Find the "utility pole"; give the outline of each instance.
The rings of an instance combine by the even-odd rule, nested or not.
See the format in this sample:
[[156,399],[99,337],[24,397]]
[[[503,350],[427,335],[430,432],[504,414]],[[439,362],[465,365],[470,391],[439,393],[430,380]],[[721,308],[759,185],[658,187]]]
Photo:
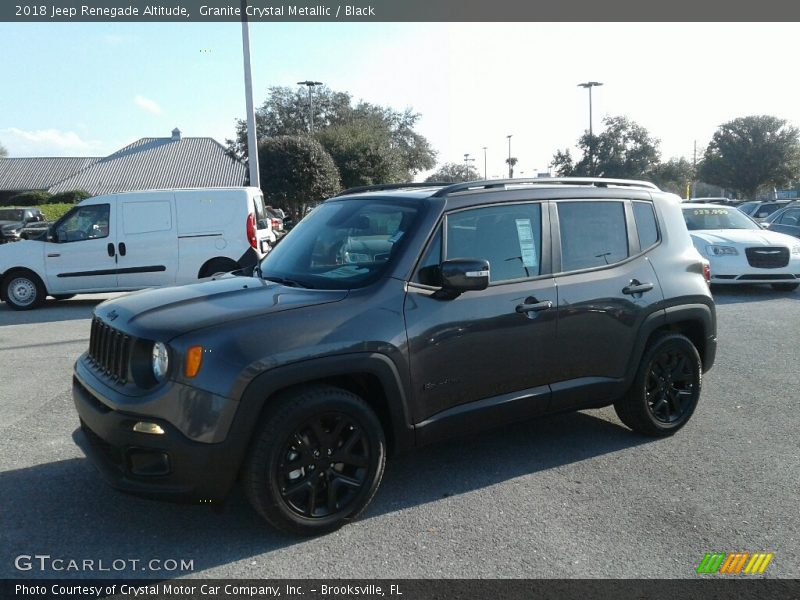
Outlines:
[[250,56],[249,27],[247,17],[247,0],[241,0],[243,60],[245,85],[245,93],[247,117],[249,181],[250,186],[260,188],[260,176],[258,154],[256,125],[253,99],[252,80]]
[[307,80],[305,81],[297,82],[298,85],[304,85],[308,87],[309,103],[309,132],[313,135],[314,126],[313,119],[314,114],[313,107],[313,100],[312,89],[316,86],[323,85],[322,82]]
[[696,190],[697,170],[696,172],[697,166],[697,143],[694,139],[693,162],[692,182],[691,191],[691,197],[696,197]]
[[484,157],[484,180],[488,179],[487,178],[487,147],[483,147]]
[[577,86],[588,89],[589,93],[589,133],[590,137],[589,144],[590,172],[591,177],[595,175],[594,152],[593,124],[592,109],[592,87],[600,86],[604,83],[593,81],[582,83]]

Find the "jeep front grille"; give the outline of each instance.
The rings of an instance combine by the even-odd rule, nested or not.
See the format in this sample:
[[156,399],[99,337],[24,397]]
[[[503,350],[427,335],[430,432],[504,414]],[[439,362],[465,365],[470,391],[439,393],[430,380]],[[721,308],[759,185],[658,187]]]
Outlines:
[[90,338],[89,359],[94,366],[100,370],[107,376],[122,384],[127,383],[128,365],[133,341],[131,337],[111,327],[98,318],[92,320]]
[[756,268],[764,268],[768,269],[775,268],[781,268],[787,266],[789,262],[789,249],[786,247],[752,247],[745,250],[749,265]]

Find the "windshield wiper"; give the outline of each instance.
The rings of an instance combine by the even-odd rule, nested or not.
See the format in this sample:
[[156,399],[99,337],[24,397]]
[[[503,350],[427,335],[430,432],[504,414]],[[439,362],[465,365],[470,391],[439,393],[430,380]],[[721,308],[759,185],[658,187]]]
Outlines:
[[278,277],[276,276],[266,275],[261,277],[265,280],[272,281],[288,287],[297,287],[301,288],[312,289],[313,286],[306,284],[287,278]]

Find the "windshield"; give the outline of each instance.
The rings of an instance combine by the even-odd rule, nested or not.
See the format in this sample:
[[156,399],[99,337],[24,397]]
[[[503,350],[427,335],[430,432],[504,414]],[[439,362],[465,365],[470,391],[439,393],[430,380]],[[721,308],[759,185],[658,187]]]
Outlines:
[[419,203],[397,200],[351,200],[323,203],[300,222],[261,262],[262,277],[290,285],[326,289],[348,289],[362,287],[378,279],[392,262],[416,220],[419,210]]
[[3,209],[0,212],[0,221],[23,221],[23,210]]
[[749,229],[756,230],[760,229],[759,225],[752,220],[736,208],[715,207],[711,208],[703,207],[705,208],[684,208],[683,211],[687,227],[690,231],[699,230],[744,229]]

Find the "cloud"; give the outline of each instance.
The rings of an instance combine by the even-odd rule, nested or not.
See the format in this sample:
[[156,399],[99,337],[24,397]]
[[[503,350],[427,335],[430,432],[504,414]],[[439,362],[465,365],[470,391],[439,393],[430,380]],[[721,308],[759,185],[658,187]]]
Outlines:
[[104,154],[103,144],[99,141],[85,140],[73,131],[63,131],[56,129],[47,129],[26,131],[18,128],[7,128],[0,131],[0,136],[11,157],[39,156],[98,156]]
[[154,101],[140,95],[136,95],[134,99],[134,103],[139,107],[146,111],[151,113],[155,115],[161,115],[162,111],[161,107]]

